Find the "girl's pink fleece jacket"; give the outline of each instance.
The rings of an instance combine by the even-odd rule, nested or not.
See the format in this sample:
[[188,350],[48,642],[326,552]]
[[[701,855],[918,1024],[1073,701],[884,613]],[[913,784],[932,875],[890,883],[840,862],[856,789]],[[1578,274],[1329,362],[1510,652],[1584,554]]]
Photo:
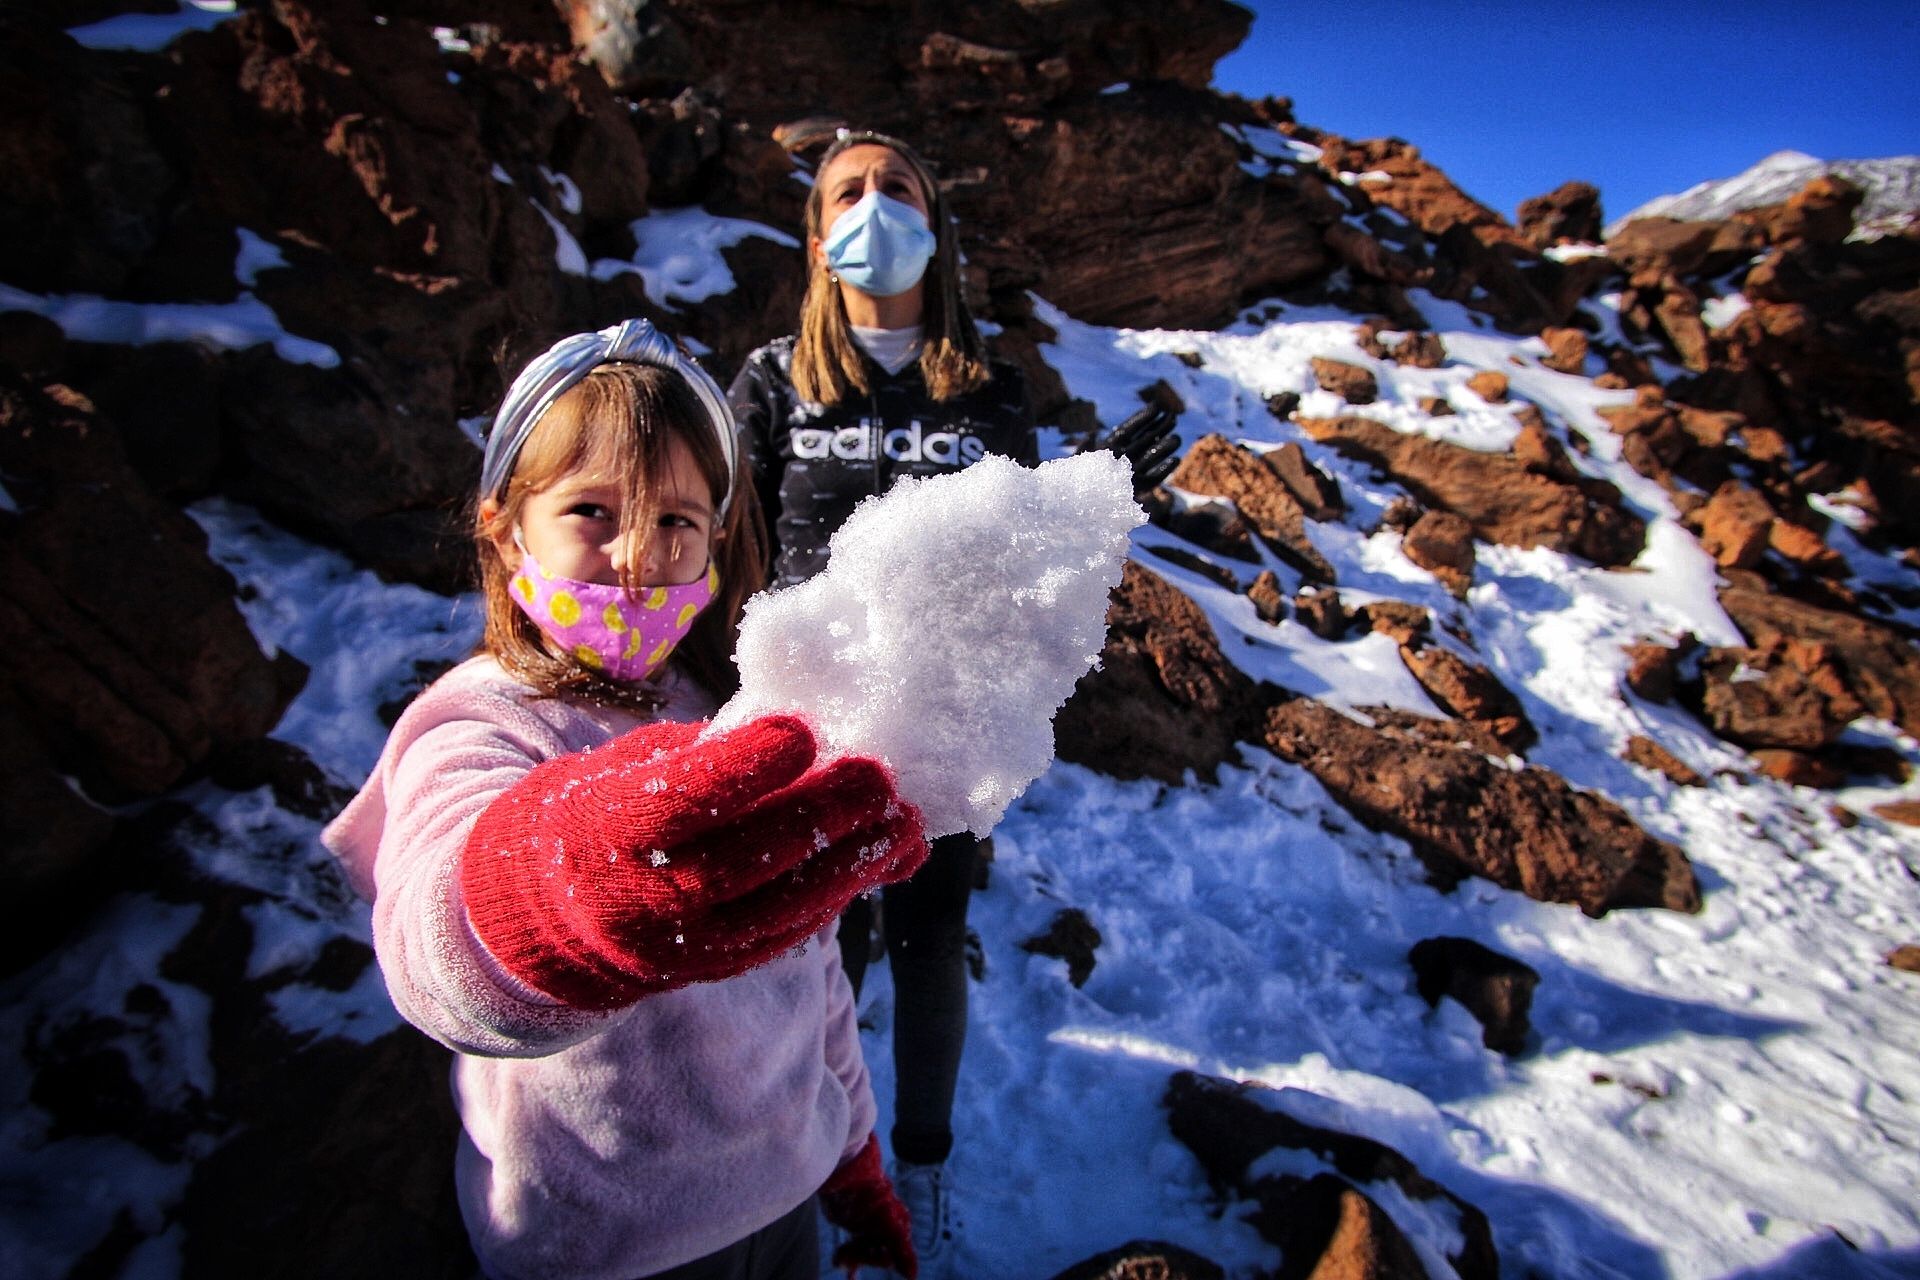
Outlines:
[[[463,1130],[455,1160],[462,1213],[482,1266],[496,1280],[629,1280],[684,1263],[735,1242],[799,1205],[864,1144],[875,1124],[875,1105],[858,1040],[853,999],[830,927],[801,949],[738,977],[652,996],[608,1015],[558,1005],[509,976],[473,935],[461,899],[458,866],[469,830],[489,802],[542,760],[602,744],[646,719],[636,713],[537,697],[484,656],[465,662],[424,691],[399,719],[367,784],[321,837],[373,908],[374,944],[392,1001],[408,1021],[457,1052],[451,1080]],[[661,719],[704,719],[714,710],[704,692],[670,672]]]

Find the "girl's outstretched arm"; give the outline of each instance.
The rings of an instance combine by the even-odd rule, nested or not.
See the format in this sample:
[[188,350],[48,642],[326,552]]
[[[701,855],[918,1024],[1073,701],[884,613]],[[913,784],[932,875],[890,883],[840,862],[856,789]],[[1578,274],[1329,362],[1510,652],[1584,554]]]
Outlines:
[[617,1009],[646,995],[741,973],[800,945],[836,917],[855,893],[909,875],[927,856],[919,813],[896,795],[888,771],[875,760],[844,757],[815,768],[816,743],[810,727],[796,717],[774,714],[700,740],[697,726],[658,724],[638,728],[593,751],[547,760],[497,797],[475,823],[461,858],[460,887],[474,935],[514,980],[573,1009]]

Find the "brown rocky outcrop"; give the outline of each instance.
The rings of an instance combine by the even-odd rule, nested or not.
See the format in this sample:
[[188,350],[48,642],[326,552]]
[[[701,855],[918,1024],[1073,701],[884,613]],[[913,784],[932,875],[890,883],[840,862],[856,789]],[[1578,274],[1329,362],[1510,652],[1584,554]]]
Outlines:
[[1378,397],[1378,383],[1371,370],[1347,362],[1316,356],[1311,359],[1311,367],[1317,385],[1353,405],[1372,404]]
[[1508,1056],[1523,1053],[1530,1029],[1529,1012],[1533,993],[1540,979],[1536,969],[1468,938],[1446,936],[1425,939],[1415,944],[1407,956],[1416,976],[1417,988],[1429,1005],[1437,1005],[1442,996],[1454,998],[1482,1024],[1484,1045]]
[[1662,907],[1690,912],[1700,908],[1699,887],[1683,851],[1643,831],[1624,811],[1604,797],[1575,790],[1556,774],[1530,766],[1513,771],[1488,759],[1484,752],[1427,741],[1375,708],[1370,727],[1318,703],[1299,698],[1269,711],[1262,742],[1278,756],[1306,768],[1348,809],[1370,825],[1406,839],[1437,882],[1448,887],[1473,874],[1541,900],[1574,903],[1591,916],[1622,907]]
[[[1424,689],[1444,711],[1486,732],[1508,752],[1521,753],[1534,744],[1538,736],[1518,698],[1484,666],[1468,660],[1445,646],[1416,638],[1402,639],[1400,651],[1402,660]],[[1379,629],[1381,614],[1371,605],[1370,621]]]
[[[98,846],[78,833],[106,833],[82,796],[113,802],[157,796],[202,766],[219,747],[263,736],[271,728],[305,675],[297,660],[265,656],[233,603],[233,580],[208,558],[204,532],[176,509],[152,497],[129,466],[114,429],[74,392],[60,386],[39,389],[0,381],[0,469],[18,513],[7,518],[0,559],[10,589],[0,608],[0,643],[11,656],[0,694],[0,760],[22,801],[35,797],[19,819],[70,815],[71,829],[53,824],[8,850],[7,874],[16,903],[64,882],[73,862]],[[62,776],[78,780],[77,794],[52,783]]]
[[[1499,1271],[1498,1257],[1484,1213],[1427,1177],[1400,1152],[1369,1139],[1304,1123],[1277,1108],[1272,1090],[1184,1071],[1172,1076],[1164,1098],[1172,1134],[1195,1154],[1216,1192],[1256,1201],[1259,1209],[1248,1217],[1263,1237],[1283,1249],[1283,1275],[1296,1280],[1312,1277],[1423,1279],[1428,1274],[1389,1215],[1359,1187],[1391,1183],[1404,1198],[1458,1223],[1460,1244],[1447,1260],[1461,1280],[1495,1280]],[[1308,1153],[1329,1165],[1328,1172],[1309,1178],[1291,1174],[1253,1175],[1252,1168],[1266,1153],[1281,1148]]]
[[1471,585],[1475,559],[1472,526],[1462,517],[1446,511],[1428,511],[1403,533],[1402,550],[1412,562],[1434,574],[1453,595],[1463,598]]
[[1663,775],[1678,785],[1694,787],[1704,786],[1706,781],[1699,773],[1674,756],[1671,751],[1644,735],[1631,735],[1621,753],[1621,758],[1627,762]]
[[[1276,467],[1263,462],[1262,457],[1216,434],[1209,434],[1190,447],[1166,483],[1189,492],[1228,499],[1272,552],[1314,582],[1332,583],[1335,574],[1332,566],[1314,546],[1305,531],[1307,510],[1284,475],[1285,462]],[[1326,504],[1324,492],[1316,492],[1308,498],[1324,511]]]
[[1468,520],[1477,538],[1520,547],[1543,546],[1579,555],[1608,568],[1630,563],[1643,548],[1645,523],[1622,505],[1618,492],[1604,482],[1583,477],[1577,484],[1537,474],[1511,456],[1485,453],[1429,438],[1401,433],[1383,424],[1356,417],[1303,421],[1302,426],[1317,440],[1380,468],[1428,507],[1450,511]]
[[[1831,728],[1815,740],[1749,741],[1751,745],[1806,747],[1827,743],[1847,721],[1862,714],[1890,721],[1909,734],[1920,732],[1920,652],[1909,638],[1885,625],[1852,614],[1821,608],[1768,590],[1756,580],[1732,581],[1720,594],[1721,603],[1749,641],[1748,651],[1710,651],[1705,666],[1725,673],[1725,683],[1709,678],[1709,692],[1722,683],[1729,704],[1741,699],[1743,686],[1772,687],[1776,672],[1814,701],[1805,715]],[[1733,682],[1733,669],[1741,662],[1766,674],[1766,679]]]
[[1098,668],[1082,679],[1053,722],[1058,756],[1124,778],[1151,777],[1178,784],[1189,770],[1211,778],[1221,763],[1237,758],[1236,743],[1254,736],[1264,698],[1253,682],[1225,658],[1204,614],[1189,598],[1137,563],[1128,562],[1108,614],[1108,635]]
[[1588,183],[1570,180],[1551,192],[1524,200],[1517,209],[1519,234],[1533,248],[1541,250],[1568,243],[1599,243],[1602,238],[1603,217],[1599,190]]
[[1178,1246],[1158,1241],[1132,1241],[1115,1249],[1098,1254],[1056,1274],[1051,1280],[1224,1280],[1224,1272],[1218,1264]]

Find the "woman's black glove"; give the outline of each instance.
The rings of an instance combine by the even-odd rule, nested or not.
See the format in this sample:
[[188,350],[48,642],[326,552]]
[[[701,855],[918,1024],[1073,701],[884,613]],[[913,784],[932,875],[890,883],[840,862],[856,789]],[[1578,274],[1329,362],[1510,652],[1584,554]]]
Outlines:
[[1091,447],[1108,450],[1124,458],[1133,469],[1133,483],[1136,496],[1144,496],[1162,482],[1177,467],[1178,459],[1175,455],[1180,442],[1174,430],[1178,416],[1164,405],[1150,405],[1127,418]]

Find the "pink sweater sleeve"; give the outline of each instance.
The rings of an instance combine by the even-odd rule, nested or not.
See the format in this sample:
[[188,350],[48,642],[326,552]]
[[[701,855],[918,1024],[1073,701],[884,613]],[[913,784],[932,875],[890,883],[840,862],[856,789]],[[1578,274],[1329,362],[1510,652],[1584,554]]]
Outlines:
[[825,965],[828,988],[826,1019],[825,1050],[828,1069],[841,1081],[851,1102],[847,1142],[839,1160],[842,1165],[859,1153],[872,1133],[877,1120],[877,1107],[860,1044],[855,997],[843,968],[833,926],[822,932],[819,942],[826,955]]
[[491,802],[541,760],[591,744],[574,742],[503,689],[455,678],[429,689],[401,717],[367,786],[322,836],[346,866],[356,888],[372,897],[374,945],[391,998],[404,1018],[455,1050],[487,1056],[538,1057],[577,1042],[603,1028],[612,1015],[568,1008],[517,981],[488,954],[469,926],[459,880],[459,860],[472,825]]

